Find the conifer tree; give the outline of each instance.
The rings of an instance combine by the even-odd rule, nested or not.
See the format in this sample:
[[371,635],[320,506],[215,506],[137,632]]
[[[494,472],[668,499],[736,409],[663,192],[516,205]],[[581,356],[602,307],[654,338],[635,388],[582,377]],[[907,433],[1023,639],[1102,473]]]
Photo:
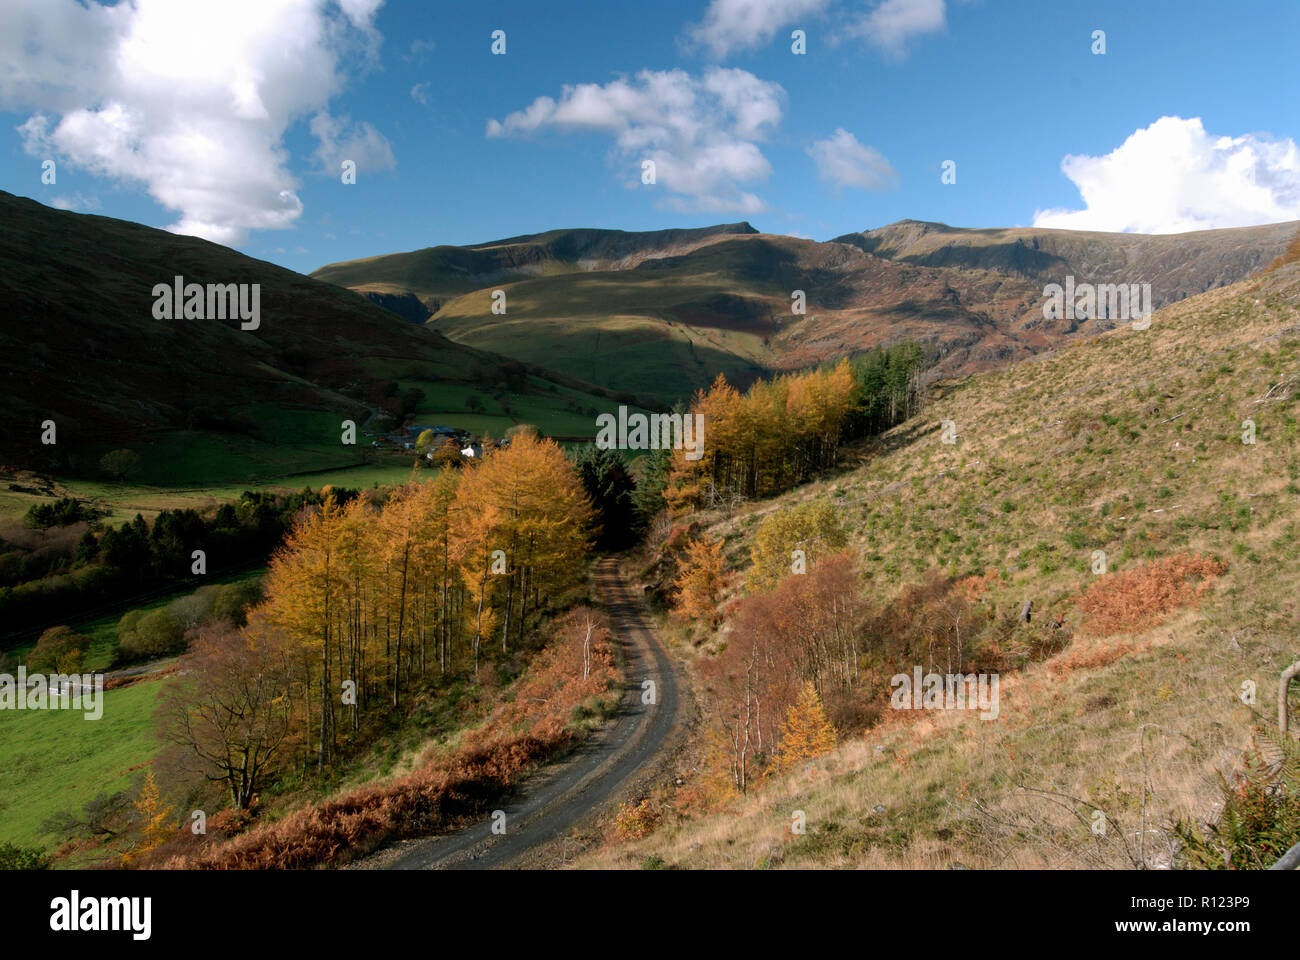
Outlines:
[[835,734],[814,684],[809,681],[804,684],[795,703],[789,707],[781,732],[777,766],[782,770],[787,770],[799,762],[827,753],[835,747]]

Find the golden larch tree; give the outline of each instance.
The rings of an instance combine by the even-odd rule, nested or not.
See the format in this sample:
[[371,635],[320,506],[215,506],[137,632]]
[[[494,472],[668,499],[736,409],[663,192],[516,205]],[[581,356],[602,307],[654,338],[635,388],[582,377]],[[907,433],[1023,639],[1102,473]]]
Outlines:
[[678,575],[674,582],[675,592],[674,613],[683,619],[713,623],[716,615],[715,606],[725,583],[726,565],[723,539],[713,542],[700,538],[691,540],[684,556],[678,560]]
[[836,740],[834,730],[826,714],[823,703],[812,682],[805,682],[795,703],[788,709],[786,719],[782,727],[777,763],[780,770],[787,770],[799,762],[827,753],[834,748]]

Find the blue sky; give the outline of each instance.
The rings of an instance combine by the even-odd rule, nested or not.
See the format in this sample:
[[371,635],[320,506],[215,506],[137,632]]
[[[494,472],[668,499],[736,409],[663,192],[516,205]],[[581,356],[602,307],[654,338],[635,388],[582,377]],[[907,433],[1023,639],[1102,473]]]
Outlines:
[[[329,262],[445,243],[469,243],[562,227],[589,226],[641,230],[747,220],[760,230],[824,239],[909,217],[969,226],[1038,225],[1155,232],[1300,219],[1300,109],[1296,102],[1300,4],[1293,2],[1056,2],[1047,0],[752,0],[434,4],[375,0],[135,0],[102,7],[91,0],[11,0],[0,14],[0,188],[48,203],[200,235],[304,272]],[[791,30],[806,30],[807,54],[791,53]],[[339,182],[343,159],[357,162],[356,184]],[[656,160],[656,184],[641,184],[642,160]],[[42,184],[42,159],[56,161],[56,183]],[[506,54],[491,54],[491,33],[505,30]],[[956,184],[940,182],[945,160],[956,163]],[[1093,54],[1093,30],[1105,30],[1105,54]]]

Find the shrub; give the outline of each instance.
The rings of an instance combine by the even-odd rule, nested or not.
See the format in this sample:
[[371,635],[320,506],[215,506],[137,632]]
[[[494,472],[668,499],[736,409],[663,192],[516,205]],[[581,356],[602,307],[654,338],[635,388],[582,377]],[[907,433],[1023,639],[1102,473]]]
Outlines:
[[1182,842],[1180,857],[1190,867],[1202,869],[1266,869],[1300,839],[1300,755],[1291,744],[1271,744],[1281,748],[1283,756],[1277,763],[1267,763],[1258,749],[1248,755],[1243,769],[1235,774],[1231,782],[1219,775],[1223,808],[1217,820],[1204,828],[1189,819],[1180,820],[1172,830]]
[[247,611],[262,599],[263,595],[262,583],[260,579],[252,579],[226,585],[220,587],[211,608],[211,616],[215,619],[226,620],[236,626],[243,626],[246,622]]
[[1228,568],[1216,558],[1187,553],[1181,553],[1159,559],[1134,569],[1104,575],[1095,580],[1077,601],[1084,618],[1081,629],[1096,636],[1137,632],[1160,624],[1172,610],[1195,602],[1212,586],[1214,581]]
[[84,635],[77,633],[67,626],[55,626],[44,631],[27,659],[28,666],[32,671],[66,673],[79,671],[84,654],[89,645],[89,638]]
[[647,836],[657,828],[662,818],[661,812],[653,806],[651,800],[647,797],[638,802],[626,801],[620,807],[615,817],[615,832],[620,840],[638,839]]
[[141,615],[136,611],[131,612],[137,615],[132,627],[123,632],[123,625],[132,614],[127,614],[119,624],[119,654],[122,660],[146,659],[166,656],[183,650],[185,627],[180,617],[168,608],[160,608]]
[[15,870],[45,870],[50,868],[52,864],[52,859],[42,848],[30,847],[20,847],[8,842],[0,842],[0,871]]

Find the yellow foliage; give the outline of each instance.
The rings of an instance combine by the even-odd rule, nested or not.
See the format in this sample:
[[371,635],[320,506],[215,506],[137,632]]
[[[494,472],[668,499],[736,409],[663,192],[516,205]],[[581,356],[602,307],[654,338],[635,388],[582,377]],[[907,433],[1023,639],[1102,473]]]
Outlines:
[[678,617],[687,620],[706,621],[712,624],[715,619],[715,606],[724,584],[726,565],[722,540],[711,542],[698,538],[692,540],[687,548],[686,555],[678,560],[678,575],[674,582],[676,589],[674,612]]
[[140,815],[142,823],[143,842],[123,856],[123,862],[128,863],[140,857],[164,843],[173,836],[177,829],[176,821],[172,817],[174,807],[164,803],[151,771],[147,771],[140,797],[135,802],[135,806]]
[[782,730],[777,759],[777,766],[784,771],[801,762],[826,753],[833,749],[836,741],[834,730],[827,716],[821,699],[812,683],[806,682],[800,692],[798,699],[789,709]]

